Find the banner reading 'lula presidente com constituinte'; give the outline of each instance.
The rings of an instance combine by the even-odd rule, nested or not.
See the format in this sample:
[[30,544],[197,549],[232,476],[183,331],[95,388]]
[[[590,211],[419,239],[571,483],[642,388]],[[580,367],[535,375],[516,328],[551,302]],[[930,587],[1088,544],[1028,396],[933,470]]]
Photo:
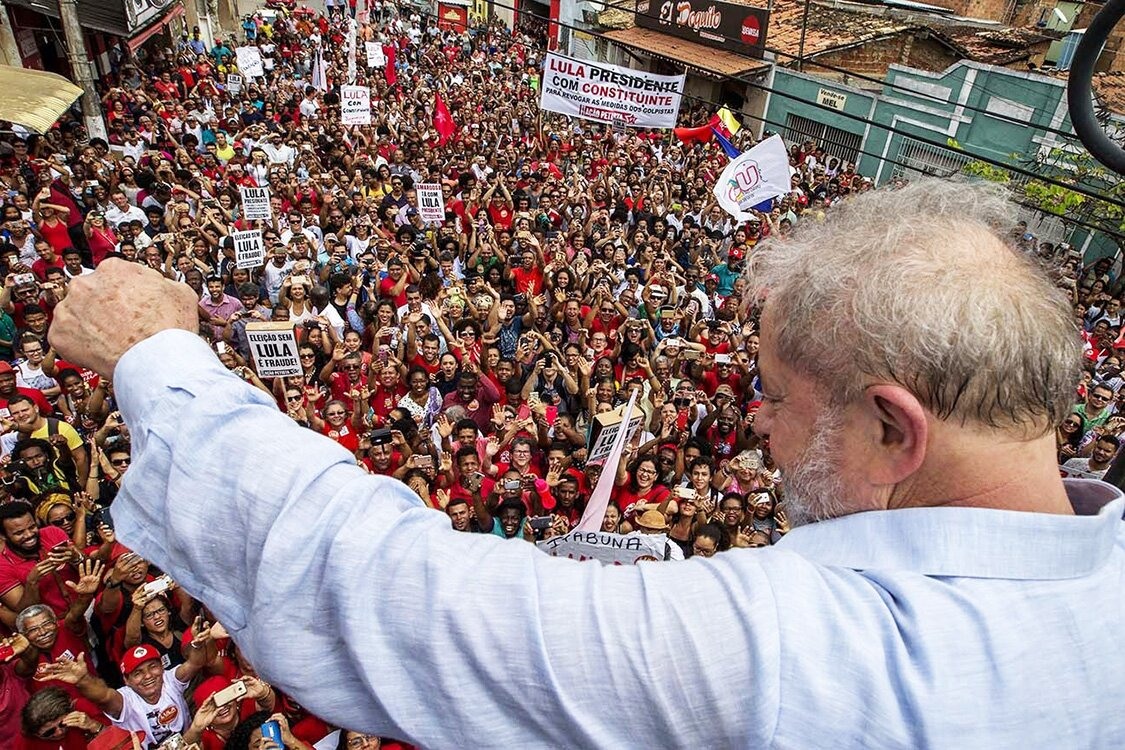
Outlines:
[[540,103],[541,109],[590,120],[633,127],[670,128],[675,126],[684,87],[685,75],[672,76],[660,75],[607,64],[597,64],[552,53],[547,55]]

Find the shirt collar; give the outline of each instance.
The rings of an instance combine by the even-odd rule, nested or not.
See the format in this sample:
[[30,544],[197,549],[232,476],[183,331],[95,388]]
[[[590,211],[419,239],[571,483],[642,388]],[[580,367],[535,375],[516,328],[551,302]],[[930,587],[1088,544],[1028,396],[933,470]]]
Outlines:
[[1065,579],[1087,575],[1103,564],[1115,546],[1125,508],[1125,495],[1118,488],[1097,480],[1066,479],[1064,485],[1076,516],[977,508],[953,507],[910,508],[858,513],[796,528],[784,536],[775,546],[799,554],[819,564],[858,570],[908,571],[931,576],[1020,579]]

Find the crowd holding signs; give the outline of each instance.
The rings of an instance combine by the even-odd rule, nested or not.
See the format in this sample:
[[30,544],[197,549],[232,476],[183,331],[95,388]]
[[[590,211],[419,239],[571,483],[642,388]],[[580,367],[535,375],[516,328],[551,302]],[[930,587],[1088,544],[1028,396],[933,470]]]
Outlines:
[[[117,729],[139,732],[150,747],[178,734],[206,748],[242,748],[260,725],[274,721],[285,748],[308,748],[331,729],[262,680],[208,613],[115,539],[111,505],[130,461],[130,433],[116,409],[112,382],[57,358],[45,336],[69,282],[111,256],[145,265],[194,290],[199,299],[199,331],[222,363],[298,423],[345,447],[366,471],[399,478],[458,531],[539,543],[547,554],[617,563],[676,559],[773,544],[790,528],[769,448],[752,430],[759,402],[757,302],[745,292],[744,266],[759,243],[781,239],[799,222],[816,220],[872,183],[812,140],[787,145],[776,135],[759,142],[735,116],[683,100],[684,76],[663,76],[546,53],[544,28],[477,25],[462,33],[375,2],[365,24],[303,12],[248,19],[242,44],[223,39],[207,50],[196,34],[157,54],[120,64],[105,82],[109,142],[87,141],[76,118],[42,136],[8,137],[2,163],[6,187],[0,327],[0,399],[6,464],[0,513],[6,545],[0,557],[0,628],[0,747],[77,747]],[[1122,429],[1120,280],[1108,265],[1085,269],[1066,259],[1088,345],[1090,375],[1072,419],[1059,428],[1060,460],[1075,472],[1105,472]],[[344,730],[338,747],[373,747],[376,741]]]

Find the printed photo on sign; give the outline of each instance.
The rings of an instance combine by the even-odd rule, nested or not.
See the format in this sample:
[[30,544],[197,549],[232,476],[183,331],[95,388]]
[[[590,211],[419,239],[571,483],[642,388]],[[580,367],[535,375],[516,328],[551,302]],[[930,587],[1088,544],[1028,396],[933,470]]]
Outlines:
[[246,325],[246,334],[255,368],[260,378],[298,376],[302,373],[294,327],[288,322],[253,322]]
[[240,187],[240,192],[242,203],[242,215],[245,220],[269,220],[272,216],[270,202],[269,189],[264,187]]
[[684,87],[685,75],[672,76],[656,74],[608,64],[593,63],[552,53],[547,55],[543,78],[540,105],[542,109],[584,119],[611,124],[618,128],[630,127],[671,128],[675,126]]
[[242,76],[235,74],[228,74],[226,77],[226,89],[228,94],[235,95],[241,92],[242,84]]
[[341,100],[341,123],[345,125],[371,125],[370,89],[365,86],[345,85],[340,88]]
[[235,251],[236,267],[240,269],[252,269],[260,267],[265,261],[265,250],[261,230],[254,230],[238,231],[231,234]]
[[440,223],[444,221],[445,215],[444,201],[440,184],[420,184],[415,187],[418,204],[419,214],[426,223]]

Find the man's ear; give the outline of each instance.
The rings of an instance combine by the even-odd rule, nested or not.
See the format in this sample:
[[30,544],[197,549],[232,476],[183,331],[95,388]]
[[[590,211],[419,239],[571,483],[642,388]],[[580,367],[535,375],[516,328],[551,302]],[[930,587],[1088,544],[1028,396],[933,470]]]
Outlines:
[[925,409],[916,396],[901,386],[892,384],[870,385],[865,391],[862,401],[865,417],[869,422],[872,443],[869,447],[872,460],[868,467],[870,482],[880,485],[892,485],[897,484],[916,472],[922,465],[927,449],[929,426]]

